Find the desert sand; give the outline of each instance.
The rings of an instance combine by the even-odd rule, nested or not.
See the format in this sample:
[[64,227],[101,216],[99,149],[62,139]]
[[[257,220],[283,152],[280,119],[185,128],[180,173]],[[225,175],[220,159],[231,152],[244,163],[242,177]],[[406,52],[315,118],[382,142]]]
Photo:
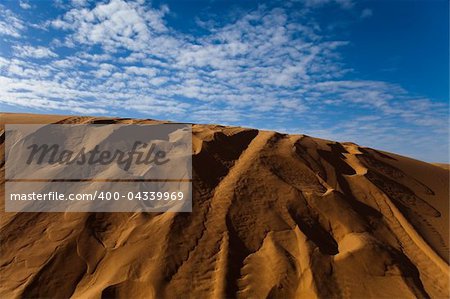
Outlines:
[[449,298],[449,170],[439,166],[349,143],[341,143],[306,136],[215,125],[193,125],[193,213],[4,213],[4,123],[161,123],[153,120],[14,114],[1,114],[0,239],[0,298],[305,298]]

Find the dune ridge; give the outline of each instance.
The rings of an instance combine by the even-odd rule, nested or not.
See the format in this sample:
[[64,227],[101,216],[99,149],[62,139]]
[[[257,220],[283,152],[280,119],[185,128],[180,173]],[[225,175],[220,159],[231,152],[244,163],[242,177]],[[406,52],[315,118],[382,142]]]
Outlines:
[[[4,213],[0,218],[0,297],[7,298],[286,298],[445,298],[450,297],[449,246],[449,170],[439,166],[349,143],[341,143],[300,135],[290,135],[252,129],[214,125],[193,125],[193,213]],[[4,123],[162,123],[154,120],[13,114],[1,114],[1,205],[4,212]]]

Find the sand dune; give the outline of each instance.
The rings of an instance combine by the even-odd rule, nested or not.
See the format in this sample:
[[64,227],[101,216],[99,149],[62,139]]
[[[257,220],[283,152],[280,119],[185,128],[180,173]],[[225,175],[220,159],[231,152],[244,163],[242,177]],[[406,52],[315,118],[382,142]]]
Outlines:
[[[0,258],[0,297],[7,298],[290,298],[449,298],[449,171],[445,168],[397,155],[359,146],[352,143],[339,143],[303,135],[288,135],[267,131],[212,125],[193,125],[193,213],[1,213],[0,222],[1,251]],[[1,114],[1,123],[159,123],[152,120],[141,120],[11,114]],[[4,212],[4,128],[1,132],[1,207]]]

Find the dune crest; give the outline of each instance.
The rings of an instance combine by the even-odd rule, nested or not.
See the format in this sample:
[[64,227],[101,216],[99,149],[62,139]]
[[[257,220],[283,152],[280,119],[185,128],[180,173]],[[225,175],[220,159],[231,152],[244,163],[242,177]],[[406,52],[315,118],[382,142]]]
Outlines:
[[[444,298],[450,296],[449,247],[449,171],[439,166],[349,143],[341,143],[300,135],[290,135],[267,131],[212,125],[193,125],[193,213],[0,213],[0,294],[2,298],[28,297],[69,298],[350,298]],[[1,205],[4,212],[4,123],[162,123],[154,120],[9,114],[1,114]]]

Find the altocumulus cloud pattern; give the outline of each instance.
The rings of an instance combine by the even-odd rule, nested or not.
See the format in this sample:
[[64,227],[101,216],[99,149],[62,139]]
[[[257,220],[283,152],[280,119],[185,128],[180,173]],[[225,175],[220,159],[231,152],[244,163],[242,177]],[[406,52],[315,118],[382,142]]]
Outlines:
[[205,7],[200,15],[188,18],[180,11],[173,11],[170,4],[115,0],[98,3],[77,0],[70,2],[21,2],[15,7],[0,6],[0,37],[3,43],[0,55],[0,105],[6,110],[54,113],[71,113],[101,115],[142,116],[169,120],[251,126],[293,133],[303,133],[326,138],[356,142],[428,160],[443,161],[447,159],[448,102],[412,92],[395,82],[368,78],[352,68],[341,53],[353,45],[351,39],[335,34],[332,24],[324,25],[318,16],[318,11],[329,9],[353,15],[355,23],[368,21],[375,14],[371,9],[348,0],[333,1],[321,0],[279,3],[232,8],[223,12]]

